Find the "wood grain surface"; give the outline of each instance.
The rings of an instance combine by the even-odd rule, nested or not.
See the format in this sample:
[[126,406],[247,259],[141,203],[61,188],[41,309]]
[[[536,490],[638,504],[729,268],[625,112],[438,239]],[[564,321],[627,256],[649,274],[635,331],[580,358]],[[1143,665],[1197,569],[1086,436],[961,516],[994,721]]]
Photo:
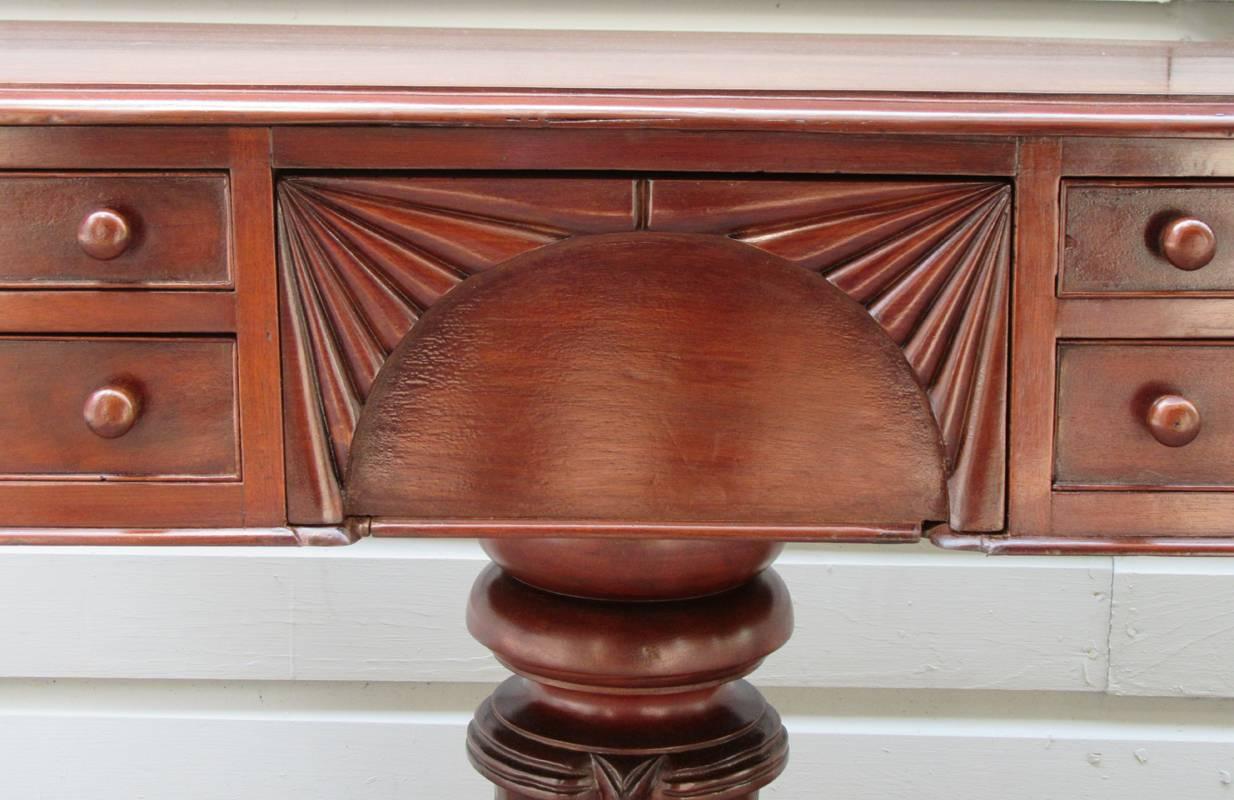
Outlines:
[[[1143,296],[1164,296],[1180,293],[1229,296],[1234,293],[1234,213],[1230,209],[1230,198],[1234,196],[1234,184],[1211,182],[1184,184],[1163,181],[1154,183],[1064,183],[1063,196],[1065,223],[1059,290],[1061,296],[1089,296],[1107,294]],[[1213,251],[1198,268],[1180,268],[1171,262],[1163,240],[1164,229],[1177,220],[1189,220],[1208,227],[1214,237]]]
[[[0,175],[0,288],[113,287],[188,288],[226,288],[231,286],[227,208],[227,185],[225,177],[167,173],[156,175]],[[85,219],[101,212],[111,214],[126,225],[125,241],[104,256],[93,255],[78,233]]]
[[946,517],[946,493],[941,438],[925,397],[900,353],[863,309],[825,281],[781,259],[732,242],[695,235],[646,233],[583,237],[526,254],[468,282],[430,309],[380,373],[352,445],[345,506],[349,514],[477,519],[544,517],[629,521],[767,523],[913,523]]
[[[1130,344],[1064,342],[1059,350],[1057,446],[1055,460],[1055,487],[1073,489],[1167,489],[1172,490],[1234,488],[1234,404],[1231,399],[1234,348],[1217,343],[1145,342]],[[1193,439],[1173,439],[1168,447],[1152,427],[1154,420],[1153,403],[1165,396],[1174,396],[1193,404],[1198,412]]]
[[[7,479],[50,477],[96,480],[238,480],[240,476],[234,345],[228,340],[106,339],[47,339],[0,337],[0,362],[7,399],[0,420],[0,435],[7,443],[0,458],[0,475]],[[131,430],[116,438],[104,438],[89,430],[83,407],[92,391],[111,386],[123,386],[142,401]]]

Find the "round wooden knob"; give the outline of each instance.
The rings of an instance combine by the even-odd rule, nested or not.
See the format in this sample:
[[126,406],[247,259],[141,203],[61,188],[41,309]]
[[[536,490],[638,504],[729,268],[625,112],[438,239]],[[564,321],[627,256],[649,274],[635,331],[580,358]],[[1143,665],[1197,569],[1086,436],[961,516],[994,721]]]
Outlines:
[[1210,226],[1201,220],[1189,217],[1178,217],[1167,222],[1161,231],[1159,243],[1161,254],[1175,267],[1184,270],[1196,270],[1208,264],[1216,254],[1216,237]]
[[1175,395],[1162,395],[1154,400],[1150,406],[1146,418],[1146,422],[1150,432],[1157,441],[1169,447],[1181,447],[1193,441],[1201,430],[1201,418],[1198,410],[1192,402],[1181,396]]
[[129,431],[137,421],[141,412],[141,397],[129,387],[118,385],[109,385],[100,388],[91,393],[84,404],[83,415],[86,424],[92,432],[101,437],[109,439],[120,437]]
[[84,252],[93,258],[100,260],[107,260],[115,258],[125,252],[131,243],[132,233],[129,221],[118,211],[108,208],[93,211],[85,217],[79,227],[77,236],[78,242]]

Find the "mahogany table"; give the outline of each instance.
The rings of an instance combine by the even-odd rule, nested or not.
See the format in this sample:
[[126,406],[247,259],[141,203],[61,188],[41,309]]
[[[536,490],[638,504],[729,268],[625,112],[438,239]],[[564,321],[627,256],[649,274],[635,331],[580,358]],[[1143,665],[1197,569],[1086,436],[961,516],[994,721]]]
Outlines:
[[[161,31],[163,47],[207,48],[222,65],[250,63],[262,88],[188,79],[163,50],[141,51],[142,29],[9,27],[2,64],[16,70],[23,48],[41,55],[45,79],[0,87],[0,535],[2,543],[345,545],[363,536],[478,536],[495,563],[475,583],[466,617],[471,633],[515,673],[478,710],[466,743],[472,762],[508,800],[752,799],[785,768],[789,745],[777,714],[743,678],[791,635],[791,599],[770,565],[785,541],[917,542],[997,553],[1230,553],[1234,540],[1234,100],[1142,84],[1103,94],[1054,94],[1034,88],[1045,65],[1088,67],[1118,87],[1098,56],[1112,52],[1131,73],[1156,59],[1207,59],[1208,73],[1234,74],[1226,52],[1051,45],[1016,53],[1002,88],[973,93],[975,55],[942,67],[921,53],[936,92],[688,91],[682,88],[491,89],[359,87],[381,62],[389,33],[342,33],[324,52],[285,31],[281,69],[260,33]],[[161,86],[102,85],[127,40],[138,63],[166,67]],[[352,84],[311,88],[284,80],[315,58],[358,65]],[[69,81],[53,57],[76,44],[104,70],[91,84]],[[839,78],[865,90],[881,81],[863,61]],[[459,63],[456,39],[416,35]]]

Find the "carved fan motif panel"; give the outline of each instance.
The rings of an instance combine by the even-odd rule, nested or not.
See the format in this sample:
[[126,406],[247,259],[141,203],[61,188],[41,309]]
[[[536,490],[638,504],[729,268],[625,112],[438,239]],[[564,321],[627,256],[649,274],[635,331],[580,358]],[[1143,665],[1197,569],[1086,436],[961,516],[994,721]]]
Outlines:
[[647,229],[715,234],[733,238],[817,271],[864,306],[902,349],[929,397],[943,436],[948,461],[951,525],[955,530],[994,531],[1003,527],[1010,189],[1004,183],[871,180],[675,180],[490,176],[468,177],[414,177],[296,176],[278,185],[289,519],[296,524],[335,523],[342,519],[341,484],[355,425],[378,370],[421,313],[462,280],[522,253],[578,235]]

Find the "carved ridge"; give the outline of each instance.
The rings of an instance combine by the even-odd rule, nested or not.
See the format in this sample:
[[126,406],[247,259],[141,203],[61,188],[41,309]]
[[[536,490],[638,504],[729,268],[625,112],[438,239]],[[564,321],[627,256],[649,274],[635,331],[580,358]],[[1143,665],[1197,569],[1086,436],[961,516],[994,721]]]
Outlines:
[[[705,232],[730,237],[819,272],[865,308],[901,348],[927,394],[945,442],[953,530],[993,532],[1003,528],[1007,336],[1008,332],[1010,190],[1006,183],[986,181],[817,180],[813,181],[520,178],[423,178],[295,176],[279,183],[289,483],[306,487],[288,501],[292,523],[327,524],[341,521],[341,487],[356,423],[378,369],[423,311],[468,277],[516,255],[578,234],[636,229]],[[640,208],[638,190],[651,201]]]
[[1005,425],[1010,254],[1009,250],[1010,188],[1005,182],[927,183],[864,181],[670,181],[657,181],[652,229],[687,230],[728,236],[817,271],[864,307],[900,346],[928,396],[943,437],[949,475],[950,527],[964,531],[998,531],[1004,527]]
[[297,176],[283,179],[278,186],[286,418],[289,520],[301,524],[330,524],[342,521],[341,487],[356,423],[378,369],[424,311],[464,279],[519,254],[583,232],[625,231],[633,228],[632,181],[531,178],[401,178],[350,176]]
[[482,704],[468,730],[467,754],[477,770],[495,784],[535,797],[557,800],[566,796],[583,800],[685,800],[742,797],[772,782],[788,764],[788,737],[777,713],[770,706],[743,734],[722,743],[652,755],[600,755],[562,743],[554,745],[529,736],[502,720],[494,711],[491,697]]

